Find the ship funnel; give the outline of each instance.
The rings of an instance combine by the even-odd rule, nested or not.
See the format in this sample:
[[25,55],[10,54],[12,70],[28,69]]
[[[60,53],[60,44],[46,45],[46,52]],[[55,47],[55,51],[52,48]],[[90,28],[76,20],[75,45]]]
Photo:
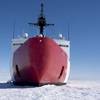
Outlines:
[[46,22],[46,18],[44,16],[44,6],[42,2],[41,4],[41,8],[40,12],[41,10],[40,15],[38,18],[38,19],[37,23],[29,23],[29,25],[39,26],[40,34],[44,36],[44,29],[46,26],[55,25],[53,24],[49,24]]

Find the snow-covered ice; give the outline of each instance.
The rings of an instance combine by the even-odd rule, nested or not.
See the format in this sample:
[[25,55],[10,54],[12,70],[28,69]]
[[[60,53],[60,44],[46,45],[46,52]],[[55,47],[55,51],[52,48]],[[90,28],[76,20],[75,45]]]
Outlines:
[[68,81],[68,84],[66,85],[59,86],[51,85],[47,85],[39,87],[27,86],[14,86],[14,85],[10,83],[2,82],[0,84],[0,100],[100,100],[100,81],[95,82],[93,81],[78,81],[72,80],[74,81]]

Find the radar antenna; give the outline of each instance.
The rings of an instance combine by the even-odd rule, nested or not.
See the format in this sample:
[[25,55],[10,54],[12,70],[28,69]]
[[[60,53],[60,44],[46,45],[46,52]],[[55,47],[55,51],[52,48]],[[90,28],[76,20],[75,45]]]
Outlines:
[[68,36],[67,37],[69,42],[70,38],[70,24],[68,24]]
[[39,26],[40,34],[44,36],[44,29],[46,26],[50,26],[50,25],[54,26],[54,24],[49,24],[46,22],[46,18],[44,16],[44,6],[42,2],[41,4],[41,8],[40,17],[39,15],[37,23],[29,23],[27,24],[34,26],[32,25],[37,26]]

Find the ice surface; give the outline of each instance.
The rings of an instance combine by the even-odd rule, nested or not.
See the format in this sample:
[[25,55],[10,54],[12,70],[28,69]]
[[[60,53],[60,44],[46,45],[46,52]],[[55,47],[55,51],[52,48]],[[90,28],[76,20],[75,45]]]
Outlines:
[[0,84],[0,100],[100,100],[100,82],[98,81],[99,82],[89,81],[78,81],[72,80],[74,81],[69,81],[67,85],[58,86],[52,85],[47,85],[40,87],[24,86],[14,86],[14,85],[10,83],[2,82]]

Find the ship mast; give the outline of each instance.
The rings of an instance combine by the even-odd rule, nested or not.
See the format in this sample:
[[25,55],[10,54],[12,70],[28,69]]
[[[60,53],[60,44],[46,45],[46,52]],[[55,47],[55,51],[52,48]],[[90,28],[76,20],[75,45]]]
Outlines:
[[38,19],[37,23],[29,23],[29,25],[39,26],[40,34],[44,36],[44,29],[46,26],[55,25],[53,24],[48,24],[46,21],[46,19],[44,15],[44,6],[42,2],[41,4],[41,8],[40,12],[41,10],[40,15],[38,18]]

